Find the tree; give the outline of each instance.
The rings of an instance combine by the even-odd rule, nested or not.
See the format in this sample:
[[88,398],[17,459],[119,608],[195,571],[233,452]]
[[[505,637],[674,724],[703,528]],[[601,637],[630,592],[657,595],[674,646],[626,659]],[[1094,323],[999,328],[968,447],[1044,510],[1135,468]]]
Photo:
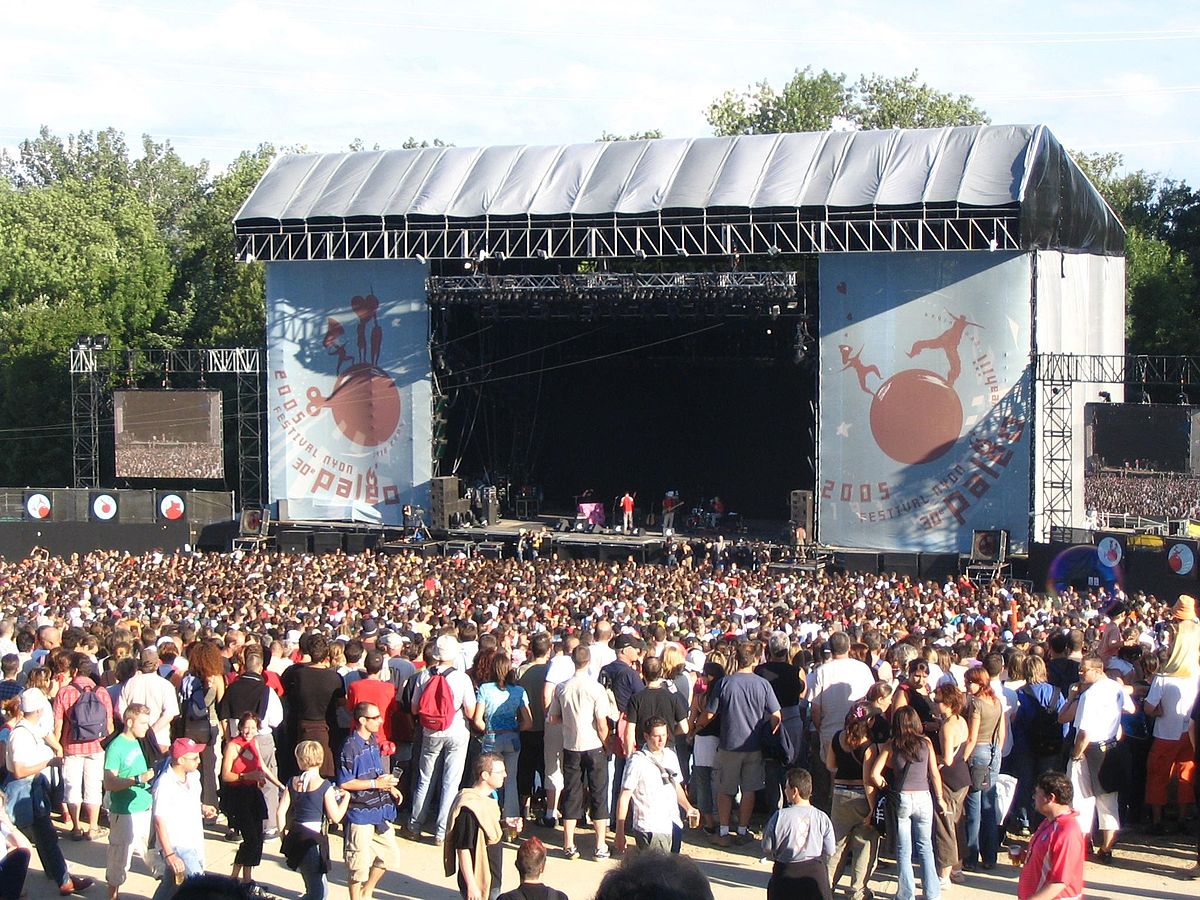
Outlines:
[[844,75],[823,71],[816,75],[808,67],[798,71],[779,93],[764,80],[740,95],[730,90],[712,103],[706,113],[707,120],[718,136],[828,130],[832,128],[836,119],[845,117],[851,97]]
[[875,74],[861,77],[853,86],[847,84],[845,75],[824,70],[816,74],[808,67],[801,70],[777,93],[766,80],[739,94],[729,90],[710,105],[705,116],[717,135],[755,134],[829,130],[836,127],[856,129],[919,128],[987,123],[988,119],[969,96],[938,91],[919,81],[918,71],[898,78],[888,78]]
[[1200,332],[1200,267],[1200,196],[1185,184],[1140,170],[1123,172],[1124,157],[1117,153],[1074,153],[1072,157],[1126,227],[1126,332],[1129,353],[1194,354]]
[[653,129],[641,132],[634,132],[627,135],[621,135],[615,134],[605,131],[596,140],[596,142],[633,141],[661,139],[664,135],[660,129]]
[[875,74],[861,77],[853,90],[854,98],[849,107],[849,119],[861,129],[926,128],[952,126],[987,124],[990,120],[982,110],[975,106],[971,97],[936,90],[918,81],[919,71],[915,70],[910,74],[896,78],[888,78]]

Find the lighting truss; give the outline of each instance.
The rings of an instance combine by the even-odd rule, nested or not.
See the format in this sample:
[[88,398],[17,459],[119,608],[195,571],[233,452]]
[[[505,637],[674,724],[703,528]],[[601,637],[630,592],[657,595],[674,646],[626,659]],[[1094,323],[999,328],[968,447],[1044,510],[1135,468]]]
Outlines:
[[759,255],[865,252],[889,252],[1020,249],[1019,211],[1014,207],[981,209],[954,207],[861,211],[837,214],[830,210],[746,211],[740,213],[679,215],[494,219],[386,219],[236,227],[237,253],[242,260],[443,259],[570,259],[660,258],[680,256]]

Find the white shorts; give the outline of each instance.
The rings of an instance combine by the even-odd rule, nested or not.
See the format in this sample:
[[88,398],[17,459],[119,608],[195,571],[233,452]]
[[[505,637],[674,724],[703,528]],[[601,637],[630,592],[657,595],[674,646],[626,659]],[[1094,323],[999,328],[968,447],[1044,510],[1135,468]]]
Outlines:
[[63,774],[66,803],[72,807],[82,804],[97,805],[101,802],[104,766],[104,752],[81,755],[66,755],[63,759]]

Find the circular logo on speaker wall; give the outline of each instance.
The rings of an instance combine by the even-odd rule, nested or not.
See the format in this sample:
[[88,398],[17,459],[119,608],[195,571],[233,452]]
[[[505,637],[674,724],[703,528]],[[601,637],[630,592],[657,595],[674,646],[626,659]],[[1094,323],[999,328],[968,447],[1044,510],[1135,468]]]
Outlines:
[[106,494],[100,494],[95,497],[92,502],[92,510],[95,517],[100,520],[107,521],[113,519],[117,512],[117,504],[115,499],[112,495]]
[[1123,554],[1121,543],[1115,538],[1111,537],[1103,537],[1097,545],[1097,553],[1100,563],[1109,567],[1116,567],[1121,561]]
[[45,519],[49,517],[52,507],[48,496],[42,493],[34,493],[29,496],[26,501],[26,510],[28,515],[34,519]]
[[184,515],[185,508],[183,499],[177,494],[171,493],[161,497],[159,504],[160,515],[167,520],[174,521],[179,519]]
[[1195,557],[1191,548],[1185,544],[1174,544],[1168,552],[1168,566],[1177,575],[1187,575],[1193,571],[1195,564]]

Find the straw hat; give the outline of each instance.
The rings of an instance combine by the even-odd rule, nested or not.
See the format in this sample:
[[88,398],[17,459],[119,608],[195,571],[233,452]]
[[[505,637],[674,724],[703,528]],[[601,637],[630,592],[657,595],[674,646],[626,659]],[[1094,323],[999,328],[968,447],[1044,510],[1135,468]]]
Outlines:
[[1197,618],[1196,599],[1189,595],[1184,594],[1179,596],[1176,602],[1172,608],[1173,618],[1177,620],[1186,621],[1194,620]]

